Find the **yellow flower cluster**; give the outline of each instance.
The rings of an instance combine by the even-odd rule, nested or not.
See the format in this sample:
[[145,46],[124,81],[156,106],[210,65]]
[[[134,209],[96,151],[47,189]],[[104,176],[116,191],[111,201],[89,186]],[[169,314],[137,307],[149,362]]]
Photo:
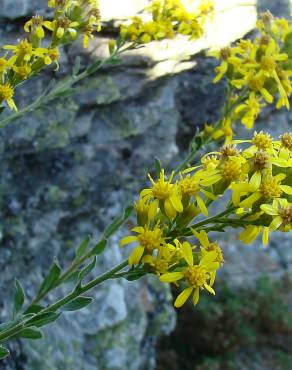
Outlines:
[[292,71],[291,61],[292,51],[292,26],[290,22],[285,19],[279,19],[275,18],[269,13],[264,13],[258,22],[257,27],[260,35],[253,41],[241,39],[234,47],[227,47],[209,54],[220,60],[220,64],[215,70],[217,74],[214,80],[215,84],[224,76],[226,76],[231,92],[231,108],[226,116],[221,128],[213,133],[215,139],[227,134],[232,135],[232,124],[239,120],[248,129],[252,128],[256,119],[264,106],[267,104],[272,104],[277,96],[277,101],[276,106],[278,109],[284,106],[289,110],[289,97],[292,91],[291,79]]
[[[141,266],[145,271],[156,273],[163,282],[179,282],[185,288],[175,301],[175,307],[181,307],[191,294],[195,305],[199,301],[199,292],[205,290],[215,295],[213,287],[217,271],[224,261],[222,251],[217,242],[210,242],[207,233],[211,231],[223,231],[225,227],[244,228],[239,237],[244,243],[251,243],[259,234],[263,232],[263,242],[267,245],[269,232],[277,229],[286,232],[292,229],[292,205],[290,201],[292,194],[291,180],[292,176],[292,133],[285,133],[275,142],[268,133],[254,133],[252,140],[238,141],[224,146],[217,152],[211,152],[201,158],[201,163],[184,171],[177,175],[173,172],[168,179],[162,169],[156,182],[149,174],[151,187],[142,190],[139,199],[135,204],[137,216],[137,226],[132,229],[133,235],[125,236],[119,244],[123,246],[132,243],[137,243],[129,257],[129,264]],[[208,206],[219,198],[228,189],[231,195],[223,213],[205,219],[201,216],[208,216]],[[197,245],[192,244],[185,239],[189,237],[196,237]],[[194,223],[195,217],[201,217],[202,221]],[[242,150],[237,149],[236,143],[243,146]]]
[[[4,101],[11,109],[18,110],[13,99],[15,86],[37,73],[46,66],[54,63],[58,66],[59,53],[58,46],[73,41],[81,34],[84,39],[84,47],[86,47],[89,39],[94,31],[100,29],[100,15],[97,0],[49,0],[48,5],[55,9],[53,21],[44,20],[41,16],[37,15],[33,17],[29,21],[25,23],[24,30],[28,35],[26,39],[20,40],[16,45],[5,45],[0,48],[4,51],[0,57],[0,106]],[[42,47],[42,41],[47,36],[50,38],[49,47]],[[48,35],[44,31],[48,30]]]
[[171,38],[178,34],[189,36],[192,39],[196,39],[202,36],[203,32],[203,27],[207,19],[212,13],[214,9],[212,1],[201,1],[196,12],[188,12],[180,0],[154,0],[147,10],[152,14],[151,20],[144,22],[141,17],[136,16],[129,25],[122,25],[120,32],[121,39],[139,44],[143,44],[148,43],[154,40],[159,40]]

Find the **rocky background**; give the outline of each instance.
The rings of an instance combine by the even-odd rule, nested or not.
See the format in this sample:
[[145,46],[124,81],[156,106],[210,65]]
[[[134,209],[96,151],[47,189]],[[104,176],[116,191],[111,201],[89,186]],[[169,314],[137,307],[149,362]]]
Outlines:
[[[107,68],[90,79],[78,85],[73,96],[56,100],[43,109],[25,116],[0,132],[1,173],[0,184],[0,260],[1,272],[0,287],[1,291],[0,304],[2,320],[7,318],[13,293],[13,282],[15,277],[21,280],[30,298],[55,255],[63,266],[73,257],[75,247],[85,235],[92,234],[94,241],[108,222],[130,203],[146,180],[145,174],[153,167],[154,156],[158,157],[166,167],[174,167],[184,155],[197,126],[214,121],[224,98],[224,85],[212,86],[214,62],[198,52],[209,45],[213,34],[190,50],[183,40],[176,41],[175,47],[163,48],[157,45],[127,56],[123,67]],[[10,346],[12,354],[10,359],[0,363],[1,370],[146,370],[155,368],[155,344],[159,336],[170,333],[175,325],[175,313],[171,306],[171,292],[156,280],[148,278],[138,282],[115,281],[94,291],[95,302],[81,312],[64,315],[59,321],[45,330],[45,338],[39,341],[14,341]],[[277,278],[291,268],[292,254],[287,236],[277,235],[272,239],[271,247],[265,250],[258,244],[251,247],[241,246],[231,232],[220,237],[226,252],[226,263],[222,278],[236,286],[253,284],[254,279],[265,271]],[[0,0],[0,44],[12,43],[21,33],[21,26],[25,19],[37,11],[45,13],[46,1],[18,0]],[[56,75],[51,71],[18,90],[17,101],[20,107],[34,100]],[[269,109],[265,113],[259,126],[267,128],[275,135],[291,128],[292,117],[290,112],[279,112]],[[96,272],[100,272],[120,261],[123,255],[116,243],[126,228],[113,238],[105,254],[100,258]],[[76,57],[81,51],[80,46],[65,48],[58,79],[70,73]],[[106,35],[113,29],[105,24],[105,32],[95,40],[88,54],[81,55],[84,65],[96,55],[103,55]],[[260,2],[260,9],[270,8],[275,14],[289,16],[289,5],[286,0]],[[246,25],[230,37],[230,41],[250,30],[254,21],[254,13],[245,13]],[[122,8],[135,12],[145,1],[132,1]],[[105,0],[102,4],[105,15],[117,10],[118,1],[111,9]]]

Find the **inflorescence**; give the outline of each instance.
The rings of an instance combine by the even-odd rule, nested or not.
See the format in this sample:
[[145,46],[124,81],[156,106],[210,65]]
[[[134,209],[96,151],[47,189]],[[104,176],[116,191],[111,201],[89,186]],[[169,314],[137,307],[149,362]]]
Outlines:
[[[124,237],[120,243],[121,247],[131,243],[136,244],[129,257],[129,264],[142,266],[145,271],[156,273],[162,282],[175,283],[183,287],[182,293],[178,296],[174,304],[177,308],[182,306],[191,294],[194,304],[198,303],[200,291],[206,291],[215,295],[213,287],[217,271],[224,263],[223,252],[218,242],[209,240],[208,231],[223,231],[225,227],[242,228],[239,238],[243,243],[252,243],[260,233],[265,246],[268,242],[269,233],[278,230],[286,233],[292,229],[292,205],[291,201],[292,191],[291,183],[292,173],[292,133],[285,133],[275,142],[268,133],[254,133],[252,140],[237,141],[222,147],[219,151],[206,154],[201,159],[201,163],[184,171],[176,176],[174,172],[167,178],[162,169],[156,182],[149,174],[151,187],[141,190],[139,199],[135,204],[137,216],[137,225],[131,230],[134,234]],[[202,218],[202,216],[208,217],[210,204],[217,201],[227,190],[230,195],[223,213],[209,218]],[[202,221],[194,222],[199,216]],[[237,148],[238,143],[242,149]]]

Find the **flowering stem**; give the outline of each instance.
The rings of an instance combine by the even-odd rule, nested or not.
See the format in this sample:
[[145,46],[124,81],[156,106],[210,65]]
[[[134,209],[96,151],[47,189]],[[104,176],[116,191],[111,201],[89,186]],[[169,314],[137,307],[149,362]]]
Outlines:
[[22,109],[12,114],[0,121],[0,129],[6,126],[17,119],[30,112],[32,112],[40,108],[50,102],[54,100],[63,93],[69,90],[78,82],[88,77],[94,73],[101,68],[108,64],[110,65],[114,59],[115,59],[124,52],[133,48],[135,48],[135,44],[130,44],[127,48],[122,48],[123,45],[115,50],[109,57],[101,61],[96,61],[89,66],[86,70],[76,75],[71,76],[71,78],[67,79],[63,82],[58,83],[47,95],[45,91],[45,93],[39,97],[33,102]]

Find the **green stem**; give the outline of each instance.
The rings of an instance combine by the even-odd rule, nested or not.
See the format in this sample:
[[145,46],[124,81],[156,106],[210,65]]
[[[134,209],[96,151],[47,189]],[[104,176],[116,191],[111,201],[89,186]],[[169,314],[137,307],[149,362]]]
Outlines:
[[6,330],[0,333],[0,341],[4,341],[8,339],[17,334],[26,327],[29,327],[31,322],[35,320],[43,314],[50,312],[55,312],[62,307],[96,286],[107,280],[111,279],[115,274],[125,268],[128,264],[128,259],[122,262],[110,270],[92,280],[85,285],[74,289],[73,291],[61,299],[45,308],[32,317],[17,324],[13,327]]

